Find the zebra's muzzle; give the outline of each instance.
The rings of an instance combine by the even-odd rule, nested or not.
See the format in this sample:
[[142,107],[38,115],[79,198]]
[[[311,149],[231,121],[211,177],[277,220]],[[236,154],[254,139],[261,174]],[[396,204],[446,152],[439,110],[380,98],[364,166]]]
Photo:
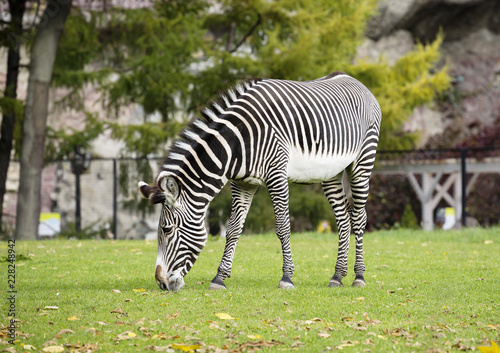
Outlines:
[[182,277],[178,274],[175,274],[170,276],[167,282],[167,290],[172,291],[177,291],[184,287],[185,283]]
[[185,284],[182,276],[178,273],[174,273],[166,277],[162,275],[162,267],[159,265],[156,266],[155,277],[156,281],[161,290],[168,291],[177,291],[181,289]]

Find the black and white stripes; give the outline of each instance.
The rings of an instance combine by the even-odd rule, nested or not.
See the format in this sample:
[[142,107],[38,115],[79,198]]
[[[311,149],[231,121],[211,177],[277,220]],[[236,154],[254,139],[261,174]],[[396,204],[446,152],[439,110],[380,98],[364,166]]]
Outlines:
[[[288,181],[303,182],[322,182],[325,193],[336,215],[340,240],[336,271],[329,285],[341,285],[341,279],[347,272],[347,254],[351,229],[356,236],[356,279],[353,285],[364,285],[364,267],[362,255],[362,237],[366,223],[365,205],[368,194],[368,182],[373,166],[378,139],[381,116],[380,107],[371,92],[359,82],[346,74],[337,72],[314,81],[301,82],[267,79],[245,81],[231,89],[201,111],[202,118],[194,120],[181,134],[171,149],[153,187],[140,184],[141,192],[152,200],[164,200],[160,222],[156,278],[162,289],[177,290],[184,284],[183,277],[188,272],[206,242],[203,220],[209,203],[230,179],[233,196],[232,211],[228,227],[226,247],[216,276],[210,288],[224,288],[224,281],[230,274],[235,248],[254,194],[260,184],[269,189],[275,212],[277,234],[282,243],[283,257],[283,276],[279,287],[291,288],[294,269],[290,247],[290,224],[288,214]],[[349,176],[354,202],[351,210],[347,201],[342,184],[342,176],[345,170]]]

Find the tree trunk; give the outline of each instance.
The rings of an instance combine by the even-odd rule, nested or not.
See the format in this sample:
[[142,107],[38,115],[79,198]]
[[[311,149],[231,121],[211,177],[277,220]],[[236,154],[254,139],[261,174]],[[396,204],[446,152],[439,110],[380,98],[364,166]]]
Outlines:
[[44,163],[44,149],[48,106],[49,90],[53,66],[60,37],[64,28],[65,23],[71,7],[71,0],[48,0],[46,8],[38,26],[31,52],[30,73],[23,126],[23,139],[21,153],[20,183],[18,196],[16,226],[16,239],[29,240],[37,238],[38,228],[41,205],[41,176]]
[[[4,93],[4,98],[17,99],[17,83],[19,70],[21,38],[23,32],[22,21],[25,8],[26,0],[9,0],[8,2],[11,19],[10,30],[11,28],[10,43],[8,51],[6,82],[6,87]],[[7,173],[10,162],[11,154],[13,143],[13,134],[16,118],[16,113],[14,109],[12,111],[4,112],[0,129],[0,222],[0,233],[2,229],[3,204],[6,187]]]

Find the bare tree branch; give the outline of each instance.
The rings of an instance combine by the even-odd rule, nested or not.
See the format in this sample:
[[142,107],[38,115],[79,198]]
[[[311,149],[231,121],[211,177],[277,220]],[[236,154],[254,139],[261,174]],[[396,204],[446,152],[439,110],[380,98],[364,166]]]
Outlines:
[[255,30],[260,24],[262,21],[262,17],[260,13],[256,13],[258,17],[256,22],[245,35],[235,47],[231,50],[228,51],[231,53],[232,53],[236,51],[246,40],[248,37],[252,35]]

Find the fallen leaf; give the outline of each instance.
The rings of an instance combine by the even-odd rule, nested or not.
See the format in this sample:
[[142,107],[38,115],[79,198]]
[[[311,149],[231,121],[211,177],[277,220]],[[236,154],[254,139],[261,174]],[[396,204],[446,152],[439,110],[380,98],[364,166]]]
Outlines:
[[79,320],[79,318],[75,316],[73,316],[66,319],[69,321],[74,321]]
[[133,289],[134,292],[145,292],[145,289],[144,288],[141,288],[137,289]]
[[375,342],[370,339],[368,337],[366,340],[361,342],[363,345],[373,345],[374,343]]
[[56,336],[61,336],[67,333],[73,333],[74,335],[75,331],[65,328],[64,328],[62,329],[58,332]]
[[366,327],[362,326],[357,326],[353,327],[354,330],[359,331],[366,331],[367,329]]
[[168,320],[170,320],[174,319],[179,316],[179,313],[177,312],[171,315],[168,314],[164,317]]
[[291,348],[298,348],[303,346],[304,344],[304,343],[300,341],[297,341],[291,344]]
[[318,332],[318,337],[323,338],[327,338],[331,337],[331,335],[327,333],[321,332],[319,334]]
[[131,331],[127,331],[117,335],[118,340],[122,340],[135,339],[137,336],[138,335]]
[[61,346],[49,346],[42,349],[44,352],[55,353],[63,352],[64,350],[65,349]]
[[46,342],[42,345],[45,347],[57,345],[57,342],[55,340],[51,340]]
[[102,332],[98,331],[96,328],[92,327],[88,329],[84,332],[89,333],[93,333],[95,335],[102,335]]
[[109,313],[113,313],[124,314],[123,310],[120,308],[118,308],[114,310]]
[[3,352],[12,353],[17,353],[17,351],[12,347],[8,347],[10,348],[5,348],[1,351]]
[[215,315],[219,317],[220,319],[225,320],[234,320],[236,319],[231,316],[231,315],[224,313],[216,313]]
[[172,344],[171,346],[176,349],[186,352],[193,352],[203,346],[199,345],[200,344],[192,345],[187,346],[183,344]]
[[116,289],[112,289],[112,292],[117,293],[121,293],[121,291]]
[[479,351],[482,353],[500,353],[500,347],[493,341],[491,341],[491,347],[483,346],[478,347]]
[[247,335],[248,338],[253,339],[259,339],[263,337],[259,335],[258,335]]
[[57,310],[60,308],[56,306],[45,306],[44,308],[48,310]]
[[[248,351],[251,352],[256,350],[257,349],[261,349],[269,347],[271,347],[279,345],[283,345],[284,343],[279,341],[275,341],[274,339],[270,341],[261,340],[259,341],[250,341],[242,343],[236,351],[241,352],[245,351],[249,347]],[[250,349],[253,348],[255,349]]]

